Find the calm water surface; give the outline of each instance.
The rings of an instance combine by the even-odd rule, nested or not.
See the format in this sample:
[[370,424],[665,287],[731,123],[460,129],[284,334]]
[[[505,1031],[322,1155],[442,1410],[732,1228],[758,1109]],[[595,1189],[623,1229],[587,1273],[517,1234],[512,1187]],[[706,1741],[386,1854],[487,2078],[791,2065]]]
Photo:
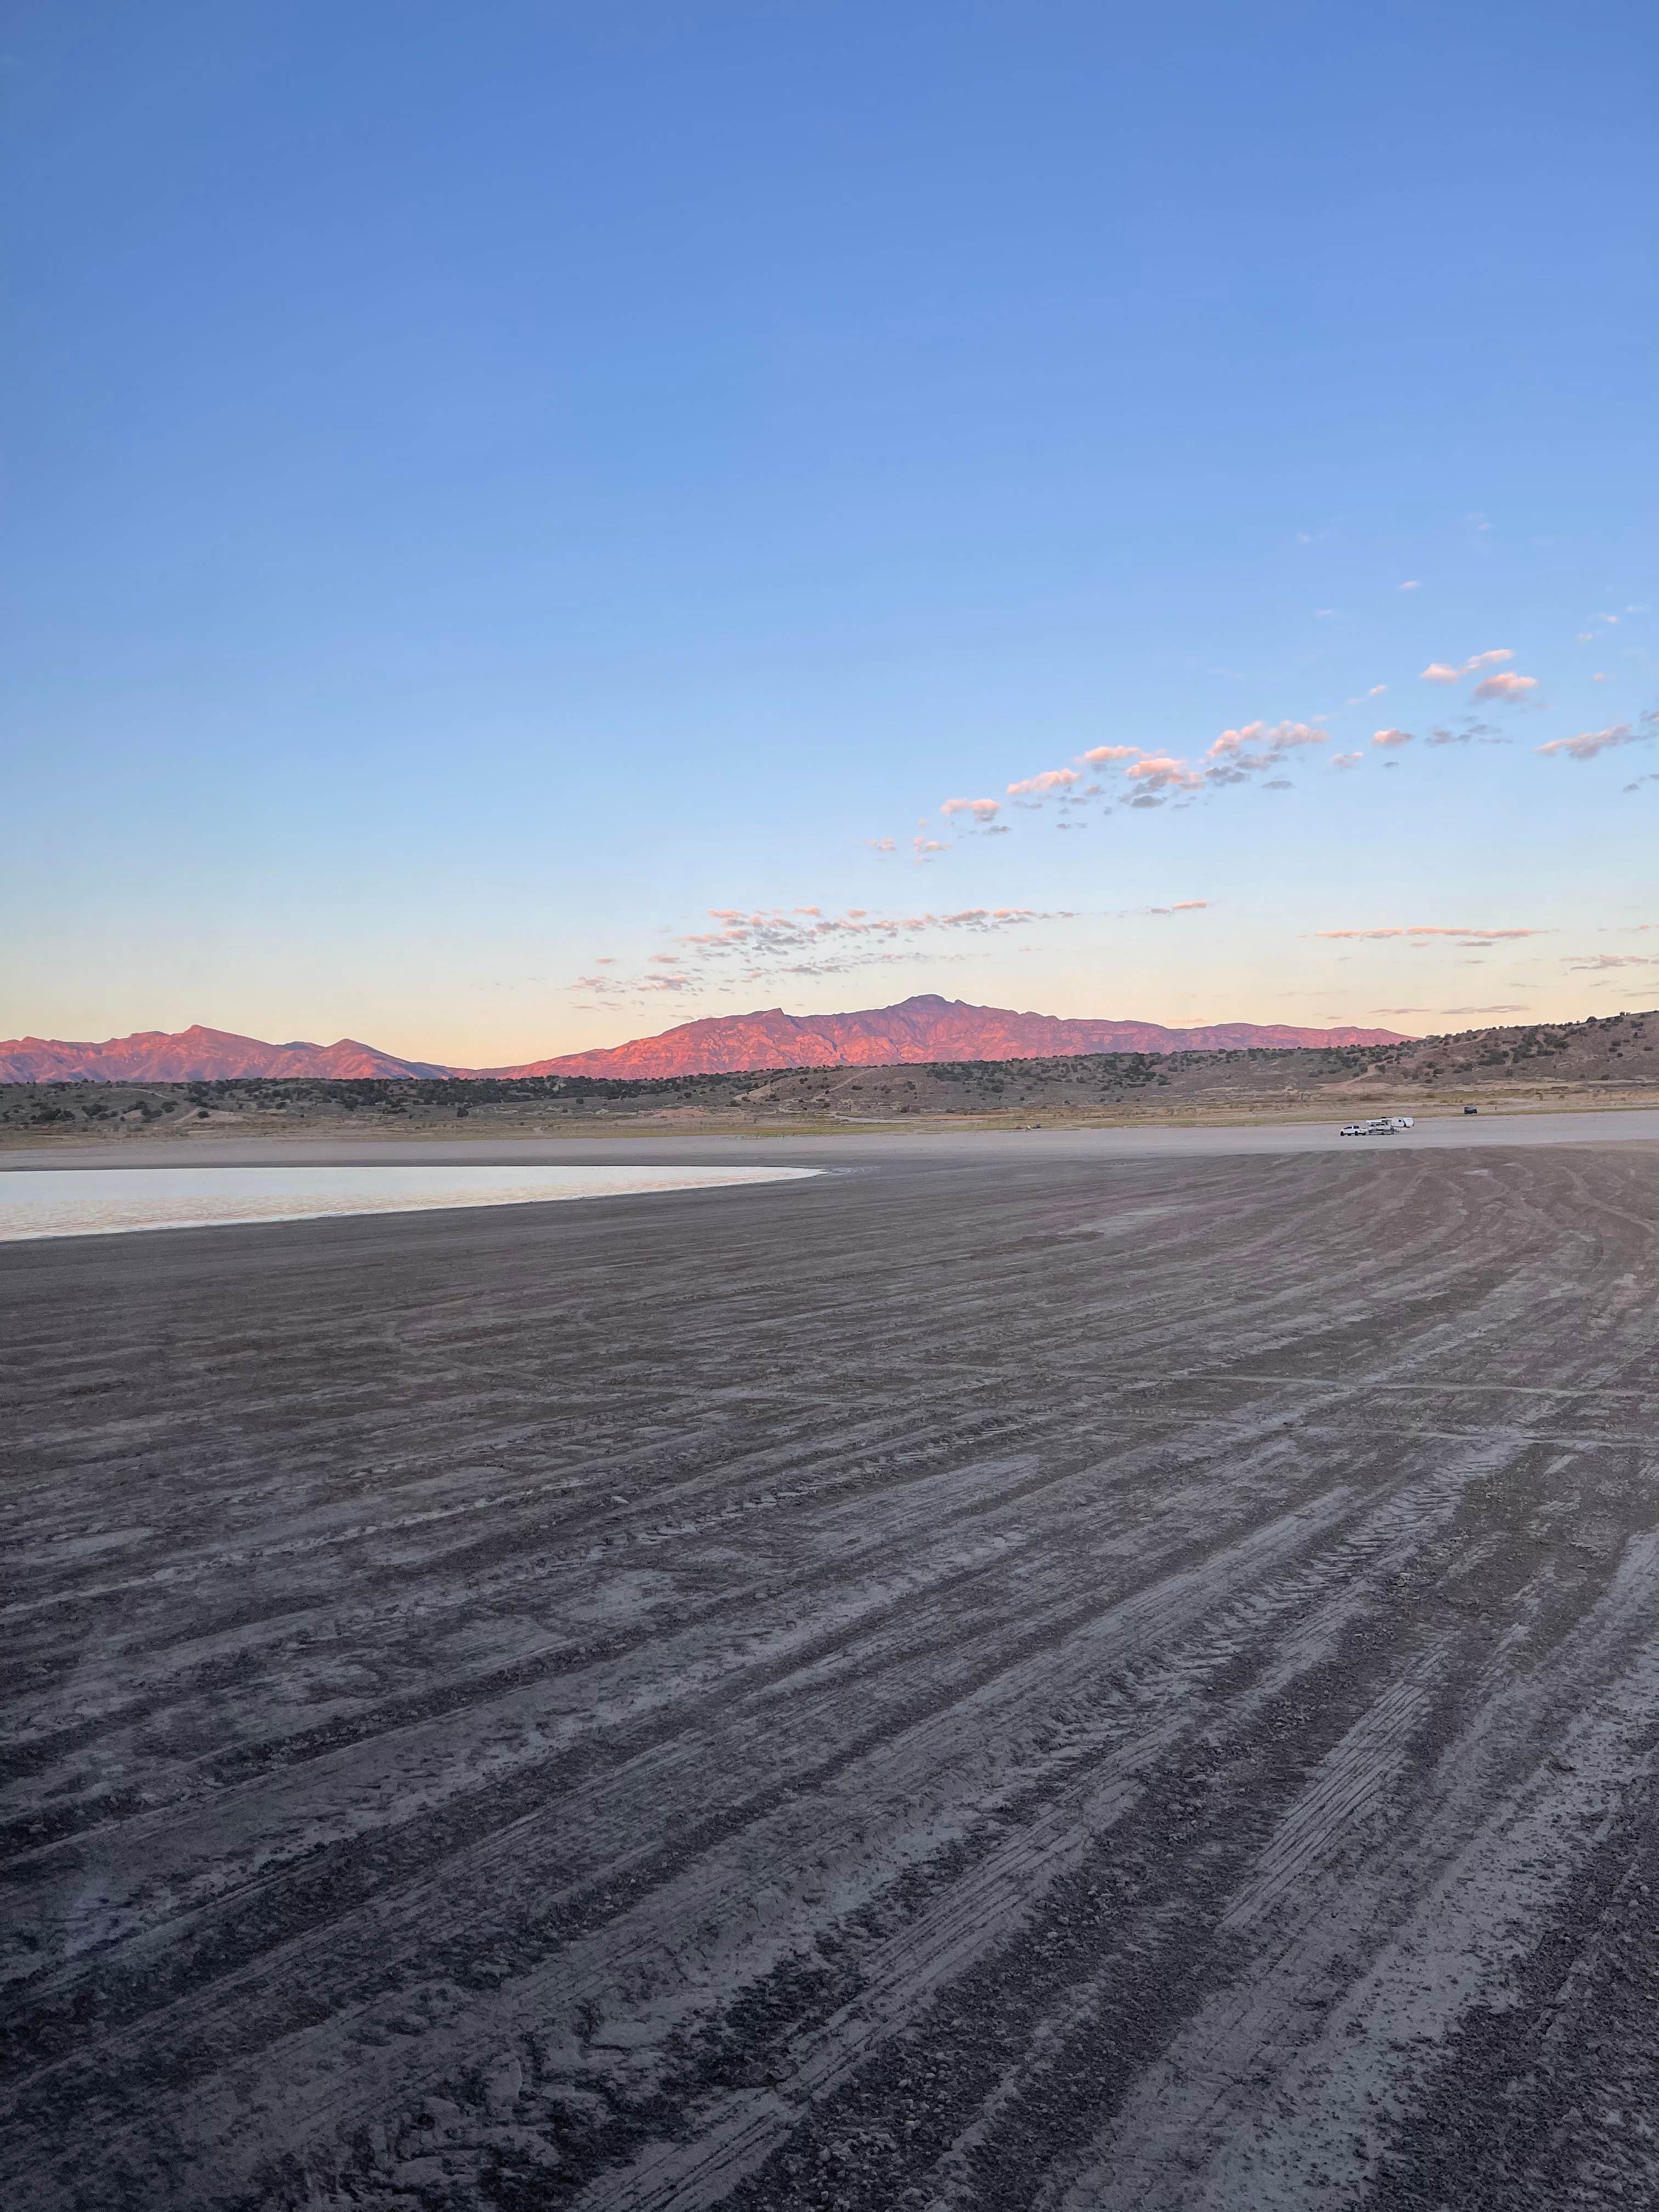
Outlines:
[[0,1243],[59,1237],[303,1219],[331,1216],[479,1207],[727,1187],[805,1179],[812,1170],[753,1167],[712,1168],[571,1166],[325,1166],[320,1165],[0,1171]]

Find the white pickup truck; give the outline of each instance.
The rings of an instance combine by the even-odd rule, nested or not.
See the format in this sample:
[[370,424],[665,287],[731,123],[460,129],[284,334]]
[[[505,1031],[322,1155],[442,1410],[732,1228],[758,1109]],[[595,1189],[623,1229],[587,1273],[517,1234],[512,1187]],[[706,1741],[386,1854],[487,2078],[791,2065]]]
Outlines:
[[1340,1133],[1342,1137],[1358,1137],[1394,1134],[1411,1129],[1414,1125],[1414,1116],[1400,1115],[1378,1117],[1364,1121],[1355,1121],[1344,1126]]

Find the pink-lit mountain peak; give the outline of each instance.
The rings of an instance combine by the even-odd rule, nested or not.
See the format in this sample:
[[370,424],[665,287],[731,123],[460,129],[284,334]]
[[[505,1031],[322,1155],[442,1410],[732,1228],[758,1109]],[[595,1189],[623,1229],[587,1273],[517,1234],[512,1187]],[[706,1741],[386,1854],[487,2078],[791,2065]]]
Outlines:
[[1380,1029],[1320,1029],[1235,1023],[1184,1029],[1129,1019],[1073,1019],[980,1006],[923,994],[885,1008],[799,1018],[774,1008],[741,1016],[707,1018],[608,1049],[560,1056],[498,1073],[571,1073],[645,1078],[784,1066],[914,1064],[938,1060],[1000,1060],[1126,1051],[1147,1053],[1393,1042],[1399,1033]]
[[[827,1015],[792,1016],[779,1009],[696,1020],[619,1046],[483,1071],[498,1076],[583,1074],[644,1079],[793,1066],[898,1064],[1137,1052],[1382,1044],[1399,1041],[1393,1030],[1345,1027],[1326,1030],[1237,1023],[1179,1030],[1146,1021],[1061,1018],[975,1006],[923,994],[888,1007]],[[0,1080],[183,1081],[247,1079],[353,1079],[465,1076],[477,1071],[404,1059],[349,1038],[325,1046],[302,1042],[277,1044],[195,1024],[179,1033],[149,1031],[95,1043],[25,1037],[0,1043]]]
[[349,1038],[325,1047],[304,1042],[275,1044],[198,1024],[177,1033],[147,1031],[96,1043],[27,1037],[0,1042],[0,1079],[16,1081],[81,1079],[112,1081],[178,1081],[266,1078],[350,1079],[445,1075],[450,1071],[438,1065],[405,1060]]

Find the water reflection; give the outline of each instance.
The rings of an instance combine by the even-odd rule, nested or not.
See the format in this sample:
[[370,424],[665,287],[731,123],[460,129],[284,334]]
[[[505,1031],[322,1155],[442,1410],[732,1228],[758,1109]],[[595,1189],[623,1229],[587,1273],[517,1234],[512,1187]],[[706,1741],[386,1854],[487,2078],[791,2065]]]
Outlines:
[[361,1214],[455,1209],[705,1189],[804,1179],[812,1170],[757,1167],[322,1165],[0,1171],[0,1242]]

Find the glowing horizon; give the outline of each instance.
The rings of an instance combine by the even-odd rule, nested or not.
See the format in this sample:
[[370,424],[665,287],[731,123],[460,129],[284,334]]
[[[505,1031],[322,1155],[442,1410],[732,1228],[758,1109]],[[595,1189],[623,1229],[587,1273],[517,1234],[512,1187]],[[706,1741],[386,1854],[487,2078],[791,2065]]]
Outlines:
[[[1659,672],[1648,373],[1656,305],[1632,284],[1659,180],[1642,78],[1540,16],[1302,20],[1199,3],[1194,20],[897,3],[872,27],[857,10],[700,11],[629,34],[603,14],[503,8],[427,21],[376,1],[270,25],[162,4],[97,33],[39,10],[11,40],[15,182],[33,216],[14,264],[15,387],[32,428],[13,458],[2,1031],[79,1040],[207,1024],[258,1037],[355,1036],[405,1058],[483,1067],[607,1046],[680,1019],[767,1006],[823,1014],[926,992],[1067,1018],[1443,1029],[1476,1018],[1566,1019],[1659,1000]],[[1356,112],[1388,167],[1355,158]]]

